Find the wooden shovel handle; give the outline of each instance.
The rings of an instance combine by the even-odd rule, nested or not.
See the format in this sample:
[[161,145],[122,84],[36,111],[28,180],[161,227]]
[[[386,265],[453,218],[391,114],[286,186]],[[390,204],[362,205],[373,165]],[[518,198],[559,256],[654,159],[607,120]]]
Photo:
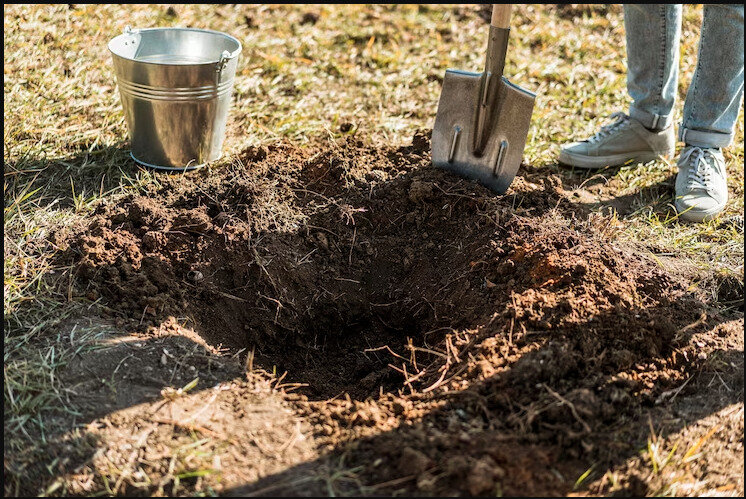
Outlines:
[[510,28],[510,19],[512,7],[512,4],[493,4],[493,7],[491,19],[491,25],[500,28]]

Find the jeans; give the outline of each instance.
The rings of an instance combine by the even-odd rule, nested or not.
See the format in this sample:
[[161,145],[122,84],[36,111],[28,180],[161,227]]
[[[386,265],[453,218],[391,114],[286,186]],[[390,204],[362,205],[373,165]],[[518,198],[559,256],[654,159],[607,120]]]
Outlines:
[[[689,145],[710,148],[723,148],[732,142],[743,94],[744,66],[744,5],[728,5],[705,4],[704,8],[696,69],[687,93],[678,139]],[[633,101],[629,114],[650,129],[662,130],[671,125],[678,80],[679,50],[683,7],[679,4],[631,4],[624,6],[628,67],[627,84],[629,93]]]

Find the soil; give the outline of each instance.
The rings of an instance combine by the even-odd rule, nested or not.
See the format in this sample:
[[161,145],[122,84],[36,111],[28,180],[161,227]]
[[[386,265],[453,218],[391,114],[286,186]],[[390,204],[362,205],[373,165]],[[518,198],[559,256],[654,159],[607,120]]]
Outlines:
[[[90,449],[60,468],[69,493],[89,494],[108,489],[93,470],[102,467],[101,447],[109,463],[169,477],[168,448],[189,443],[189,433],[211,438],[210,451],[221,457],[210,473],[186,475],[182,482],[145,483],[135,472],[119,476],[117,494],[214,492],[228,495],[389,494],[442,495],[539,495],[652,493],[665,482],[638,453],[652,435],[660,438],[684,430],[682,448],[695,443],[714,425],[730,425],[741,441],[721,442],[727,456],[743,456],[743,313],[720,314],[688,287],[687,277],[664,270],[644,249],[614,240],[614,219],[591,213],[573,201],[558,178],[524,167],[504,197],[430,166],[428,134],[420,133],[407,147],[381,149],[352,137],[341,143],[320,142],[301,148],[285,144],[246,149],[229,167],[162,177],[158,189],[99,205],[89,224],[71,240],[64,260],[76,268],[75,294],[103,304],[102,316],[120,330],[101,351],[83,355],[65,374],[82,391],[78,421],[86,421]],[[675,469],[677,473],[708,477],[708,487],[743,493],[743,463],[735,487],[732,473],[717,474],[695,459]],[[193,390],[175,392],[194,378],[200,378]],[[713,420],[698,433],[690,424]],[[577,478],[592,468],[584,483]]]

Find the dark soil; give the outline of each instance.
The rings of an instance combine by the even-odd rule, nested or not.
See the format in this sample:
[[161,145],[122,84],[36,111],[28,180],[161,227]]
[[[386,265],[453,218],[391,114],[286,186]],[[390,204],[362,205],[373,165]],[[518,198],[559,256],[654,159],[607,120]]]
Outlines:
[[[730,363],[716,372],[737,383],[728,393],[713,389],[708,403],[696,402],[710,414],[743,399],[742,315],[723,317],[690,292],[684,279],[667,273],[635,247],[614,242],[611,219],[587,213],[567,200],[559,179],[524,170],[503,197],[430,166],[428,138],[418,134],[408,148],[376,148],[352,138],[342,143],[321,143],[301,149],[287,145],[248,149],[228,168],[162,177],[160,189],[100,206],[86,229],[72,241],[66,259],[76,267],[76,293],[105,303],[111,319],[139,338],[163,337],[163,325],[181,320],[215,356],[271,372],[286,388],[283,396],[313,435],[294,463],[241,473],[209,485],[222,494],[399,493],[430,495],[567,495],[585,470],[619,468],[645,446],[653,417],[657,430],[678,431],[689,419],[671,419],[697,382],[676,393],[679,406],[669,402],[672,393],[696,373],[710,372],[709,360],[717,353]],[[355,478],[330,482],[306,479],[342,459]],[[622,491],[633,494],[651,492],[627,469]],[[102,414],[130,404],[123,399],[98,403]],[[156,492],[155,486],[140,488],[125,481],[124,493]],[[591,492],[604,494],[613,484],[597,480]],[[308,458],[312,442],[316,460]]]

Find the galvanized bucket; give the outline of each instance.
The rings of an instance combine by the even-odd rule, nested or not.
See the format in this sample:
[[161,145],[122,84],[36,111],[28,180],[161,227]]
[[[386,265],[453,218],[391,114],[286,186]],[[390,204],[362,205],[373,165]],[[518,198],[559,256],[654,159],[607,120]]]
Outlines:
[[230,107],[234,80],[241,44],[236,38],[221,32],[200,29],[172,28],[132,29],[127,27],[124,33],[112,39],[107,46],[112,56],[123,108],[131,140],[131,157],[139,163],[154,168],[180,171],[193,169],[220,158],[228,112]]

